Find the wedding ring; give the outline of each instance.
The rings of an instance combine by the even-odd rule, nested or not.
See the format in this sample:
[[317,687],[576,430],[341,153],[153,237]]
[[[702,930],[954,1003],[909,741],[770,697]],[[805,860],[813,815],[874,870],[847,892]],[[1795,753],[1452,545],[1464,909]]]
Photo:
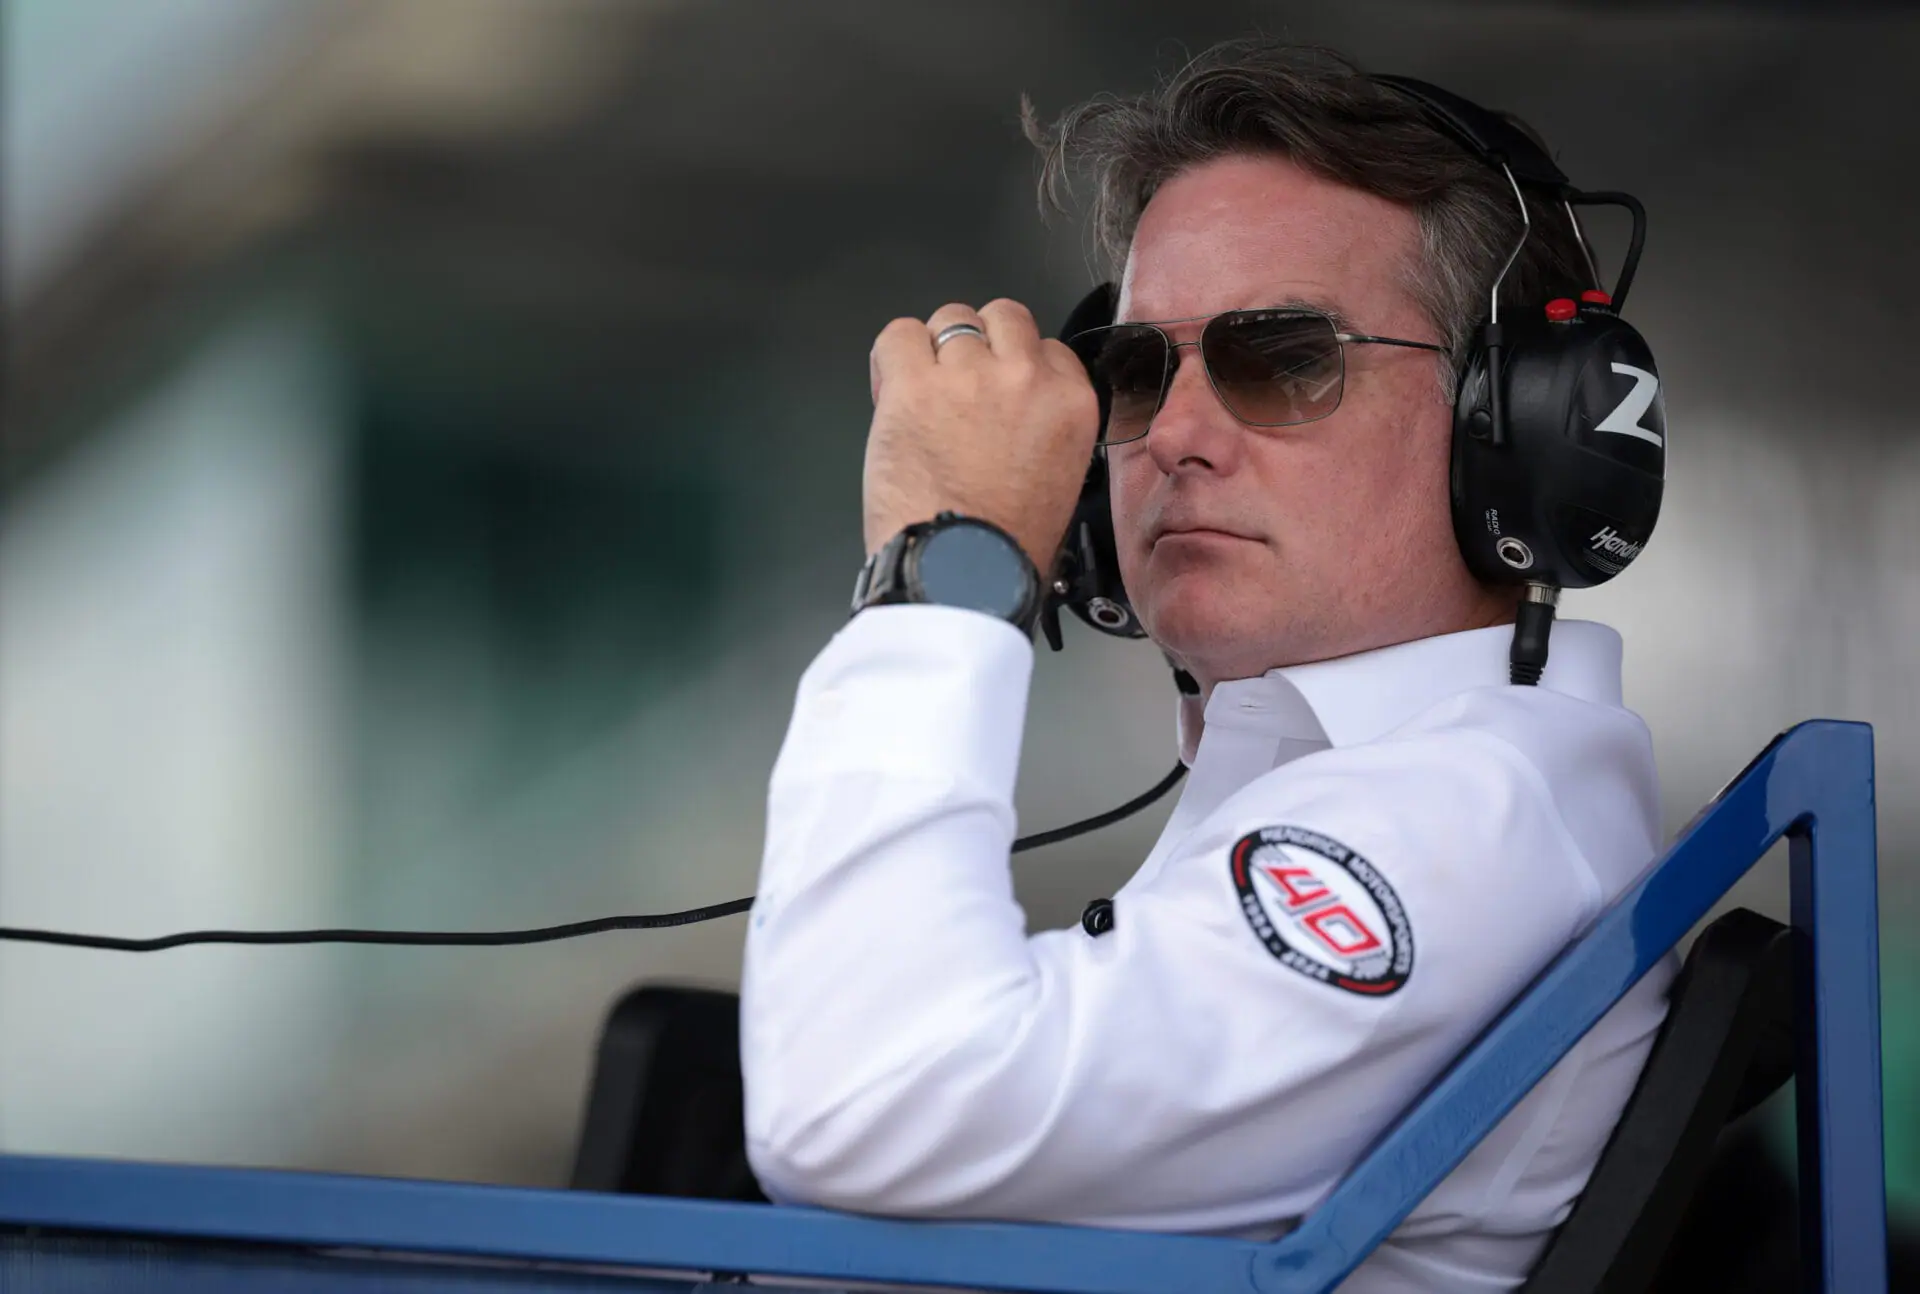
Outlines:
[[977,325],[966,323],[955,323],[945,327],[934,337],[933,344],[936,354],[948,342],[960,336],[973,336],[985,341],[986,333]]

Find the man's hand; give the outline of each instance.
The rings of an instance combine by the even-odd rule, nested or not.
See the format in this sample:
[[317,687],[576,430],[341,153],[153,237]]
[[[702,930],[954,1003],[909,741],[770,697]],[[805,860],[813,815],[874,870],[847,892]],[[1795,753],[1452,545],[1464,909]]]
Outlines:
[[[926,320],[897,318],[880,333],[871,355],[871,377],[875,411],[868,440],[864,472],[864,535],[869,554],[909,524],[930,520],[943,509],[977,517],[1002,527],[1019,542],[1044,578],[1048,577],[1087,469],[1098,430],[1097,398],[1073,351],[1057,340],[1042,340],[1030,311],[1018,303],[1000,298],[975,311],[965,305],[946,305]],[[978,326],[987,336],[959,335],[935,352],[933,341],[941,329],[956,323]]]

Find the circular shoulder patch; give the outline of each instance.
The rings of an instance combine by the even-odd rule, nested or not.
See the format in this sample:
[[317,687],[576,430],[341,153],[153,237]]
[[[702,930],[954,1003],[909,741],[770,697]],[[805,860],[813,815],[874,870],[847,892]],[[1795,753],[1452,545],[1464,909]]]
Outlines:
[[1230,852],[1231,874],[1246,920],[1271,953],[1287,967],[1345,991],[1371,996],[1391,995],[1407,982],[1413,965],[1414,942],[1404,909],[1392,888],[1364,857],[1331,838],[1296,826],[1275,826],[1252,832],[1238,840]]

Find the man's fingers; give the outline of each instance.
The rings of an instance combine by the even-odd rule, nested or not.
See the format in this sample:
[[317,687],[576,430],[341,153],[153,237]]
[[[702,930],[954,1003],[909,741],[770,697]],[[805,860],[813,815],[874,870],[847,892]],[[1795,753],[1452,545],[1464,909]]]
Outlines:
[[1016,301],[1000,297],[980,308],[979,316],[983,319],[994,353],[1003,357],[1023,356],[1036,358],[1041,339],[1033,315],[1027,307]]
[[989,332],[987,323],[973,307],[962,303],[949,303],[932,313],[925,325],[930,341],[936,340],[942,331],[954,325],[967,325],[981,330],[982,337],[964,333],[951,337],[945,344],[938,346],[938,358],[946,362],[986,353],[989,349]]
[[[906,316],[892,321],[880,332],[870,355],[870,392],[876,404],[889,375],[920,367],[930,362],[965,363],[990,356],[1006,359],[1024,358],[1067,376],[1081,373],[1079,362],[1061,342],[1043,339],[1031,311],[1019,302],[1000,297],[977,310],[962,302],[947,303],[923,321]],[[940,334],[958,324],[980,329],[980,335],[963,332],[950,336],[944,344],[934,345]]]
[[925,323],[912,316],[893,319],[878,335],[870,354],[870,390],[876,405],[888,375],[932,365],[934,357]]

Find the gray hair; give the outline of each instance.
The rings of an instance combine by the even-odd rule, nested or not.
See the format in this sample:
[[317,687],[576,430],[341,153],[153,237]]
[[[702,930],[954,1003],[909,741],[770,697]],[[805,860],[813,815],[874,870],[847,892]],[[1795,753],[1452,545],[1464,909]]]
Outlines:
[[[1472,342],[1474,326],[1484,315],[1495,276],[1523,228],[1507,177],[1432,124],[1409,98],[1369,79],[1354,62],[1330,50],[1250,37],[1214,45],[1147,93],[1129,97],[1103,95],[1069,110],[1050,128],[1039,122],[1030,101],[1022,99],[1022,127],[1044,158],[1039,184],[1042,208],[1064,212],[1073,171],[1089,172],[1093,182],[1091,214],[1096,247],[1109,273],[1120,272],[1142,212],[1159,187],[1184,170],[1222,156],[1269,153],[1285,156],[1307,171],[1410,208],[1417,217],[1421,240],[1416,264],[1404,267],[1408,290],[1449,349],[1441,386],[1450,401],[1455,370]],[[1528,192],[1532,233],[1501,286],[1502,301],[1541,302],[1592,286],[1587,260],[1564,210]]]

